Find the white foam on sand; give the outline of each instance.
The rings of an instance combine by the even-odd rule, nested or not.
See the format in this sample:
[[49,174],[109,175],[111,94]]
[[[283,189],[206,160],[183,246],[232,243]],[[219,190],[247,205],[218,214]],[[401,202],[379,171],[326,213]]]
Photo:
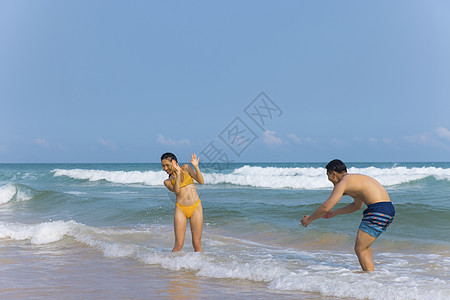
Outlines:
[[[72,221],[63,221],[60,220],[35,224],[10,223],[0,222],[0,238],[7,238],[20,241],[28,241],[32,244],[41,245],[63,241],[68,238],[102,252],[107,257],[134,259],[139,262],[159,266],[168,270],[193,272],[198,276],[209,278],[220,278],[246,280],[265,283],[269,289],[280,290],[294,290],[319,293],[324,296],[347,297],[359,299],[448,299],[450,295],[450,288],[445,278],[430,275],[425,268],[431,263],[441,264],[446,261],[443,256],[438,254],[423,255],[418,257],[413,254],[407,255],[384,254],[384,263],[388,268],[369,273],[361,273],[354,254],[332,251],[309,252],[264,245],[249,241],[212,235],[204,240],[205,249],[210,245],[221,243],[222,247],[211,247],[205,254],[189,252],[170,253],[170,246],[173,240],[171,226],[156,226],[144,228],[100,228],[86,225]],[[410,261],[415,263],[405,265],[402,261]]]

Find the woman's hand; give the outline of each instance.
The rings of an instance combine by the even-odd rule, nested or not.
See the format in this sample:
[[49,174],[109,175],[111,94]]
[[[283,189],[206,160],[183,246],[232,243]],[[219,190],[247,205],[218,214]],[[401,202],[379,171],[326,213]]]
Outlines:
[[172,164],[173,170],[174,170],[176,174],[180,174],[181,170],[181,168],[175,160],[172,160]]
[[191,156],[191,164],[195,167],[197,167],[199,163],[199,158],[197,157],[195,153],[194,152]]

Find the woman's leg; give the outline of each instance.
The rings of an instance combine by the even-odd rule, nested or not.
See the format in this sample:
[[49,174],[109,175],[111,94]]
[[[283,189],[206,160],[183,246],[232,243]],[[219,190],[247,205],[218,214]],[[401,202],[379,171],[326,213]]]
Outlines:
[[180,208],[176,206],[175,208],[174,221],[174,222],[175,244],[173,248],[172,252],[176,252],[180,251],[183,247],[184,243],[186,229],[187,223],[187,219],[186,217]]
[[194,251],[198,252],[204,252],[202,251],[201,242],[202,233],[203,221],[203,212],[201,203],[199,203],[192,215],[190,219],[190,224],[192,236],[192,242],[194,249]]

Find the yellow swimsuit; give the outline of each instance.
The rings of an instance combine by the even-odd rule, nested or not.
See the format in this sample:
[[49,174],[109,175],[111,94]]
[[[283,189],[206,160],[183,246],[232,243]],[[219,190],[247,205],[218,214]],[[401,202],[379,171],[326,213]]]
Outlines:
[[[188,218],[190,218],[198,205],[202,201],[199,199],[192,205],[188,206],[182,205],[177,202],[176,205],[177,206],[183,211],[184,215]],[[183,175],[184,178],[180,185],[180,188],[190,184],[195,184],[191,176],[185,172],[183,171],[182,170],[184,177]],[[173,185],[175,184],[175,180],[173,179],[171,179],[171,181]]]

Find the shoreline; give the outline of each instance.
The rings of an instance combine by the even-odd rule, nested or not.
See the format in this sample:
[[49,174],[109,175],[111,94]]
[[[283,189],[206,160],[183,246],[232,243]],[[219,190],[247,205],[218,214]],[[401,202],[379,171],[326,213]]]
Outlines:
[[59,299],[102,298],[116,299],[120,298],[151,299],[159,298],[168,299],[238,299],[247,298],[270,299],[308,299],[312,300],[321,299],[328,300],[348,298],[328,297],[315,293],[296,291],[271,290],[267,288],[267,283],[236,279],[217,279],[198,276],[192,271],[185,270],[171,271],[156,265],[150,265],[127,258],[113,258],[105,257],[99,250],[81,246],[74,241],[68,243],[60,241],[52,244],[40,245],[31,245],[27,242],[2,239],[0,247],[0,263],[2,271],[0,277],[0,295],[6,299],[50,298]]

